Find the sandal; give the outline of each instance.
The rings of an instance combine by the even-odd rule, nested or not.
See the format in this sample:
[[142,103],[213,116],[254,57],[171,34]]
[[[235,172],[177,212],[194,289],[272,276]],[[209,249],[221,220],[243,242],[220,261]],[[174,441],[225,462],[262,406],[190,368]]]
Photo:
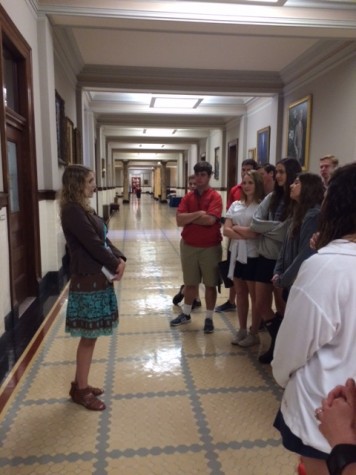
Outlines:
[[92,393],[90,387],[86,387],[88,388],[80,389],[76,388],[73,395],[72,400],[76,403],[84,406],[86,409],[96,411],[101,411],[106,409],[105,404]]
[[[104,392],[104,390],[100,388],[93,387],[89,385],[88,384],[88,389],[89,387],[93,395],[97,397],[98,396],[102,395]],[[71,387],[69,393],[70,396],[73,401],[73,396],[75,391],[77,388],[77,383],[75,382],[71,382]]]

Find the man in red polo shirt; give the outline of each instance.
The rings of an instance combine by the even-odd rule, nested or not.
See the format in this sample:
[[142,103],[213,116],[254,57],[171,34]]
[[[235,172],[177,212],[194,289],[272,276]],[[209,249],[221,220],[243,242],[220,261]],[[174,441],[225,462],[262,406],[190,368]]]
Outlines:
[[206,315],[204,329],[204,333],[210,333],[214,332],[213,314],[217,296],[217,288],[219,281],[218,263],[222,258],[222,253],[220,223],[222,212],[222,200],[220,194],[209,186],[212,173],[212,167],[210,163],[201,160],[193,167],[196,180],[196,187],[195,191],[184,196],[179,205],[176,217],[177,225],[182,227],[180,250],[184,284],[185,286],[183,312],[170,322],[171,327],[191,323],[191,313],[193,301],[197,294],[199,285],[201,281],[205,284]]

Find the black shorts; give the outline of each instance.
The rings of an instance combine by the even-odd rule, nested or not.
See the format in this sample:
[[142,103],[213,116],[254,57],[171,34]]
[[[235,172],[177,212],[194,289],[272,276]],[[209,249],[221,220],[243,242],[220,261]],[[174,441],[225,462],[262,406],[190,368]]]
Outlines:
[[255,281],[256,279],[256,274],[258,262],[258,258],[247,258],[247,263],[245,264],[241,263],[237,261],[235,266],[234,273],[234,277],[247,281]]
[[272,284],[271,280],[274,274],[274,270],[276,262],[276,260],[270,259],[268,259],[260,255],[257,259],[257,266],[255,278],[254,280],[258,282],[267,283]]
[[273,425],[280,432],[282,439],[283,446],[288,450],[296,453],[302,456],[307,457],[313,458],[321,460],[325,460],[328,458],[328,454],[318,450],[312,447],[305,445],[300,438],[293,434],[285,422],[282,414],[279,409]]

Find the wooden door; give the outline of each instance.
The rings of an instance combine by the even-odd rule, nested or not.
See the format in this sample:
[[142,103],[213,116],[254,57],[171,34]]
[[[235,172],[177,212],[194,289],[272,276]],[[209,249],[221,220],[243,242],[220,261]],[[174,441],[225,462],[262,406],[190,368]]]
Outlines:
[[228,143],[228,152],[227,175],[227,197],[231,189],[231,188],[237,184],[238,159],[238,139]]
[[24,194],[25,187],[22,164],[21,164],[24,151],[23,148],[23,131],[7,125],[7,166],[8,174],[7,179],[8,185],[9,201],[8,214],[11,270],[14,294],[13,297],[16,303],[21,304],[29,295],[29,273],[27,267],[28,260],[27,257],[28,247],[26,241],[26,198]]

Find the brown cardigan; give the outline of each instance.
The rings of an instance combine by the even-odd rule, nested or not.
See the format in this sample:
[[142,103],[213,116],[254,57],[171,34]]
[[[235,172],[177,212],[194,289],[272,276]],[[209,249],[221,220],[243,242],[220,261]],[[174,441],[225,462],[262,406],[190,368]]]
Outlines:
[[126,261],[126,257],[107,239],[104,243],[104,222],[98,215],[86,212],[78,203],[70,203],[63,208],[61,218],[63,231],[66,239],[70,254],[70,270],[72,274],[94,274],[101,271],[103,265],[113,273],[116,271],[120,258]]

